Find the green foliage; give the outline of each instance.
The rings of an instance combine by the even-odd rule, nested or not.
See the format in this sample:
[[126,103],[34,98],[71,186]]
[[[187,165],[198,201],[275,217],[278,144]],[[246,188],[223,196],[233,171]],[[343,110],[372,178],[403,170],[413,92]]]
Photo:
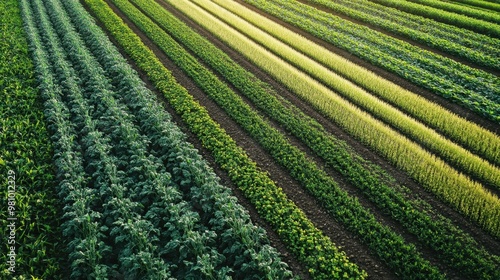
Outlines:
[[[60,279],[61,268],[66,267],[58,248],[63,241],[59,220],[53,218],[60,215],[62,207],[54,190],[54,174],[52,162],[53,149],[46,128],[47,123],[44,117],[34,78],[34,68],[29,54],[18,1],[3,1],[0,5],[0,92],[2,103],[0,107],[0,194],[0,235],[2,239],[0,259],[0,279],[29,279],[34,278]],[[16,238],[16,258],[15,273],[8,272],[7,255],[10,245],[4,237],[8,236],[8,180],[16,185],[15,196]],[[9,171],[14,174],[9,179]]]
[[[500,26],[497,24],[479,19],[473,18],[476,17],[499,23],[499,18],[497,14],[480,11],[478,12],[472,11],[474,17],[472,17],[443,10],[443,7],[450,8],[452,5],[441,3],[435,1],[423,0],[402,1],[396,0],[374,0],[372,1],[378,3],[411,13],[424,16],[429,18],[449,24],[468,29],[494,37],[500,38]],[[463,12],[467,8],[451,8],[455,11],[460,10]],[[439,6],[439,8],[434,8],[426,5]],[[466,12],[471,16],[471,8]],[[423,3],[424,5],[418,4]]]
[[462,3],[466,5],[472,6],[479,7],[493,11],[497,11],[500,12],[500,3],[496,2],[495,4],[493,1],[489,2],[490,1],[476,0],[456,0],[452,2],[455,2]]
[[410,39],[427,45],[436,49],[467,60],[476,64],[484,66],[493,69],[500,69],[500,65],[498,48],[500,43],[498,39],[493,38],[486,35],[480,34],[467,30],[401,11],[365,0],[347,1],[310,0],[309,2],[320,5],[351,18],[362,21],[396,34],[405,36]]
[[[257,169],[256,164],[249,159],[241,148],[237,147],[235,143],[208,115],[205,109],[198,104],[187,92],[176,83],[172,76],[155,57],[152,52],[145,48],[136,35],[122,23],[103,2],[88,0],[88,4],[110,31],[119,43],[136,62],[140,68],[147,69],[148,76],[159,90],[163,93],[173,107],[195,134],[199,136],[204,146],[215,154],[216,161],[227,171],[232,179],[255,205],[258,211],[272,226],[276,228],[278,233],[294,252],[302,252],[301,259],[307,257],[307,263],[316,269],[313,275],[331,278],[320,271],[324,269],[329,270],[335,267],[337,262],[342,264],[346,262],[345,254],[339,252],[329,239],[324,236],[309,222],[298,208],[286,198],[282,191],[278,189],[265,173]],[[348,264],[349,269],[362,278],[364,273],[356,273],[357,269],[353,264]],[[276,211],[283,213],[289,213],[289,215],[276,215]],[[311,243],[305,241],[310,239]]]
[[498,101],[500,94],[500,80],[494,75],[464,65],[454,61],[421,49],[399,40],[324,12],[295,1],[272,0],[272,1],[252,0],[245,1],[281,19],[310,33],[315,36],[351,53],[377,66],[381,67],[402,77],[445,98],[457,103],[497,122],[500,118],[500,109]]
[[[434,19],[474,30],[478,32],[494,35],[495,31],[487,32],[488,28],[495,28],[489,23],[500,24],[500,15],[491,11],[485,10],[480,10],[476,8],[459,5],[455,3],[443,1],[417,0],[408,0],[411,2],[416,3],[411,5],[402,5],[402,8]],[[498,4],[497,6],[490,4],[482,5],[491,8],[495,7],[498,8]],[[474,4],[479,1],[468,1]],[[497,26],[496,37],[498,37],[498,28]]]
[[442,254],[443,261],[458,269],[465,275],[476,277],[481,274],[485,279],[495,277],[497,262],[468,235],[463,233],[448,220],[443,218],[433,219],[425,212],[420,210],[416,202],[409,200],[402,194],[397,192],[386,182],[395,180],[380,174],[380,167],[373,166],[366,162],[358,155],[351,151],[347,144],[326,133],[318,123],[305,115],[298,109],[282,98],[276,98],[277,94],[267,85],[257,80],[257,78],[229,58],[225,53],[197,34],[187,26],[182,24],[171,15],[163,12],[160,7],[148,4],[143,1],[133,0],[176,38],[180,42],[225,78],[260,109],[290,132],[300,139],[325,160],[327,164],[344,176],[349,182],[363,190],[367,197],[377,205],[384,213],[388,213],[419,238],[420,242]]

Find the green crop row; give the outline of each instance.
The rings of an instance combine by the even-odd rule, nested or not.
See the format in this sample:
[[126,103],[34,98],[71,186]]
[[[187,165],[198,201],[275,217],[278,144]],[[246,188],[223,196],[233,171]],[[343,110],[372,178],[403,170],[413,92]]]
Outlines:
[[[500,204],[497,197],[484,189],[482,185],[472,181],[452,168],[441,160],[435,157],[401,135],[342,99],[325,87],[281,60],[266,50],[224,24],[205,16],[202,25],[220,38],[226,43],[236,49],[279,81],[283,83],[299,96],[307,101],[342,127],[348,132],[384,156],[396,166],[405,171],[418,182],[442,199],[479,224],[486,230],[496,236],[500,234],[500,226],[498,218],[500,214]],[[213,25],[208,25],[209,20]]]
[[[0,2],[0,94],[2,102],[0,106],[0,200],[0,235],[2,239],[0,259],[0,279],[60,279],[59,274],[65,263],[58,247],[63,238],[60,229],[60,222],[53,218],[60,215],[62,207],[54,190],[55,178],[52,161],[53,150],[47,130],[41,102],[34,77],[34,67],[28,52],[28,46],[18,1],[9,0]],[[14,222],[14,227],[10,226]]]
[[461,3],[472,6],[474,6],[490,10],[500,12],[500,5],[498,2],[494,3],[494,1],[475,0],[454,0],[451,2]]
[[[193,1],[229,25],[263,46],[281,58],[334,90],[348,100],[389,125],[438,156],[453,166],[475,178],[491,186],[495,189],[500,190],[500,169],[458,145],[450,141],[435,131],[375,97],[368,92],[350,82],[313,60],[271,36],[219,6],[207,1],[197,0]],[[493,139],[499,144],[499,137]]]
[[251,23],[300,52],[314,59],[329,69],[345,77],[386,101],[402,110],[414,118],[439,131],[444,135],[475,153],[495,164],[500,166],[500,138],[495,134],[461,118],[437,105],[395,84],[388,81],[365,69],[337,55],[272,21],[234,2],[215,0],[214,2],[218,4]]
[[[372,1],[386,6],[391,7],[414,14],[423,16],[442,22],[471,30],[494,37],[500,38],[500,26],[494,23],[474,18],[467,16],[445,11],[439,8],[434,8],[416,3],[412,3],[413,1],[389,0],[370,0]],[[437,1],[427,1],[424,3],[428,4]],[[493,15],[496,22],[498,17],[497,15]],[[483,13],[487,16],[494,13]]]
[[[380,257],[385,261],[399,274],[409,277],[420,277],[425,274],[430,274],[426,277],[440,277],[439,272],[425,260],[421,258],[413,245],[409,245],[399,236],[386,227],[377,222],[371,213],[365,210],[356,199],[349,197],[326,173],[322,171],[298,149],[290,144],[281,133],[268,124],[225,84],[220,81],[217,77],[202,65],[158,26],[125,1],[115,1],[118,7],[163,50],[168,57],[190,77],[211,98],[236,122],[267,150],[269,154],[309,191],[327,208],[333,217],[356,234]],[[192,10],[187,3],[178,2],[177,4]],[[392,258],[397,253],[402,259],[397,261]],[[368,231],[372,232],[370,237],[364,235]],[[160,20],[164,15],[159,15],[156,19]],[[148,10],[150,11],[159,9],[154,7]]]
[[310,33],[315,36],[352,53],[357,56],[394,73],[418,85],[455,102],[459,103],[483,116],[498,121],[500,117],[500,106],[498,102],[500,94],[500,80],[494,75],[464,65],[421,49],[404,42],[382,34],[365,27],[354,24],[348,21],[295,1],[290,1],[275,0],[271,1],[253,0],[244,1]]
[[[103,236],[99,228],[101,215],[90,208],[96,199],[96,191],[85,187],[87,178],[83,169],[82,157],[74,138],[75,131],[69,120],[69,111],[67,107],[62,105],[61,99],[63,95],[52,72],[48,55],[44,50],[38,31],[34,24],[32,12],[27,1],[20,1],[22,8],[26,31],[31,48],[31,54],[33,58],[38,76],[39,87],[45,104],[45,113],[49,130],[52,134],[51,138],[54,146],[54,161],[57,171],[58,191],[64,205],[64,209],[66,217],[66,222],[62,225],[66,238],[72,241],[67,244],[68,249],[81,252],[81,256],[73,256],[73,260],[88,255],[89,259],[80,263],[90,265],[85,271],[86,275],[97,277],[106,269],[106,265],[101,265],[99,259],[110,249],[102,242]],[[74,230],[68,232],[72,226]]]
[[[209,247],[202,244],[195,246],[198,257],[198,268],[189,268],[189,262],[183,254],[187,250],[180,250],[181,254],[176,257],[174,248],[185,246],[178,241],[190,242],[189,247],[195,245],[190,238],[192,234],[179,235],[179,238],[173,238],[167,234],[174,229],[178,231],[187,227],[183,223],[191,220],[179,217],[177,211],[181,208],[173,208],[168,206],[174,195],[172,188],[155,191],[163,195],[153,201],[153,207],[147,207],[149,200],[139,199],[145,208],[153,208],[143,216],[155,218],[155,225],[161,224],[161,217],[158,213],[168,209],[176,214],[170,214],[172,225],[164,225],[161,234],[166,236],[160,238],[166,245],[169,260],[175,262],[174,266],[182,266],[183,261],[189,270],[201,269],[205,276],[191,275],[196,278],[213,276],[219,278],[225,275],[240,278],[249,275],[272,279],[282,279],[292,276],[280,259],[275,249],[268,245],[265,233],[261,228],[252,225],[249,215],[230,193],[229,189],[220,185],[215,175],[193,147],[185,141],[185,135],[171,122],[170,117],[157,103],[139,78],[116,49],[110,48],[111,43],[80,6],[69,2],[63,2],[71,12],[71,17],[78,25],[81,32],[86,35],[89,47],[101,63],[108,71],[107,76],[121,94],[114,94],[117,100],[122,100],[133,114],[140,129],[147,137],[153,148],[152,153],[161,160],[172,176],[164,180],[156,175],[157,168],[150,168],[144,176],[149,178],[149,183],[131,184],[132,193],[141,194],[153,192],[152,186],[161,185],[162,181],[170,180],[177,184],[182,191],[184,197],[198,213],[201,221],[213,231],[210,236],[206,230],[199,235],[205,239],[213,237],[217,250],[206,252]],[[131,143],[128,147],[118,148],[131,154],[128,166],[132,176],[141,176],[139,171],[146,166],[152,166],[140,147]],[[126,115],[119,122],[125,138],[139,139],[138,131],[127,127]],[[220,261],[222,255],[225,268],[213,261]],[[190,276],[186,273],[174,276],[181,278]],[[198,250],[206,251],[202,255]],[[104,127],[117,127],[112,125]]]
[[478,65],[500,70],[499,47],[500,42],[496,39],[467,30],[445,24],[377,4],[366,0],[350,1],[341,1],[311,0],[307,2],[323,6],[333,11],[399,35],[402,35],[410,39],[424,44],[436,49],[467,60]]
[[[165,171],[161,158],[148,155],[146,136],[141,136],[125,106],[116,101],[112,86],[99,64],[85,47],[85,43],[75,31],[60,3],[55,1],[33,1],[36,16],[32,18],[29,4],[24,4],[32,40],[39,58],[40,78],[47,95],[58,94],[47,98],[47,114],[56,121],[54,139],[63,150],[55,156],[59,171],[61,196],[67,204],[66,208],[64,230],[69,239],[68,250],[71,266],[71,277],[113,278],[123,274],[133,278],[166,279],[171,275],[177,278],[218,278],[245,273],[266,278],[283,278],[291,275],[268,242],[263,230],[252,225],[247,214],[240,217],[236,214],[245,214],[241,205],[220,186],[208,185],[209,181],[191,183],[190,177],[209,178],[216,184],[214,173],[203,173],[209,169],[193,149],[181,149],[185,136],[166,118],[168,130],[147,136],[178,145],[165,152],[179,160],[170,164],[175,176]],[[213,210],[211,219],[202,222],[199,214],[185,201],[174,180],[199,188],[196,200],[204,199],[203,206],[205,210],[217,201],[219,210]],[[126,83],[122,80],[117,92],[135,96],[138,89],[147,91],[136,76],[135,83]],[[122,71],[132,81],[130,68],[118,70],[115,66],[114,71]],[[208,190],[214,194],[220,192],[218,199],[203,196]],[[151,110],[140,116],[150,121]],[[142,99],[143,108],[154,99]],[[67,6],[75,8],[76,2],[64,2]],[[39,33],[34,27],[35,23],[42,29]],[[140,104],[128,103],[136,109]],[[230,205],[221,208],[222,201]],[[107,51],[112,44],[108,40]],[[263,267],[261,261],[269,264]]]
[[[193,133],[199,137],[202,143],[209,151],[213,152],[216,160],[254,205],[261,216],[271,224],[288,247],[306,266],[314,277],[326,279],[343,277],[363,278],[367,275],[358,269],[356,265],[350,263],[344,253],[339,251],[305,216],[293,203],[289,201],[281,190],[276,187],[266,174],[258,169],[255,163],[251,161],[241,148],[210,118],[206,110],[196,102],[188,92],[177,83],[170,72],[166,70],[150,50],[146,48],[140,40],[104,2],[99,0],[85,0],[87,4],[115,38],[120,45],[131,57],[141,69],[145,70],[149,78],[169,101],[171,105],[183,119]],[[280,212],[287,215],[275,215]]]
[[[156,233],[152,227],[139,216],[136,210],[139,206],[124,195],[125,189],[122,183],[124,174],[117,172],[116,158],[110,154],[111,147],[109,138],[97,130],[97,121],[92,120],[91,112],[88,103],[84,98],[78,75],[66,59],[64,51],[53,28],[63,28],[61,18],[55,18],[58,25],[52,26],[48,17],[44,4],[39,1],[33,1],[32,6],[35,22],[30,23],[38,25],[40,32],[33,36],[40,36],[44,45],[39,47],[39,51],[48,53],[48,60],[55,78],[56,86],[60,87],[62,96],[60,106],[71,114],[69,120],[74,127],[76,134],[61,135],[63,139],[78,139],[78,145],[82,151],[83,168],[88,175],[89,183],[80,185],[81,189],[93,189],[84,210],[66,211],[64,216],[68,219],[64,226],[64,234],[72,237],[68,245],[71,264],[71,277],[82,277],[88,275],[101,279],[109,277],[117,270],[121,273],[127,273],[134,277],[142,276],[137,271],[145,270],[143,276],[168,276],[167,269],[162,260],[151,256],[155,255],[156,246],[149,245],[151,236]],[[78,220],[86,217],[86,213],[92,218],[100,219],[95,223],[82,225]],[[103,241],[105,235],[115,238],[114,250]],[[111,262],[113,254],[118,251],[118,268]],[[72,180],[81,180],[80,172],[67,174],[74,176]],[[95,204],[102,205],[103,210],[99,211],[92,210]],[[76,53],[81,54],[81,47],[72,48]],[[88,63],[88,58],[83,57],[79,64]],[[91,240],[95,240],[96,244],[85,244]],[[143,263],[149,263],[151,269],[146,268]],[[23,5],[26,10],[30,9],[27,3]],[[77,202],[68,208],[73,210]],[[98,240],[94,235],[100,236]],[[65,168],[60,166],[61,171]]]
[[487,279],[496,275],[496,264],[493,258],[470,237],[451,225],[449,220],[432,220],[428,214],[418,210],[418,206],[390,188],[384,180],[384,176],[380,176],[377,171],[381,168],[370,166],[359,156],[355,154],[343,143],[324,131],[319,124],[305,115],[286,101],[274,97],[275,93],[265,84],[257,80],[257,78],[230,59],[226,54],[161,8],[157,3],[140,0],[132,0],[151,17],[155,19],[162,28],[225,78],[259,108],[315,151],[320,156],[333,168],[344,176],[354,185],[362,189],[366,194],[383,212],[387,212],[395,219],[399,221],[424,244],[435,249],[443,256],[443,261],[458,269],[465,275]]
[[500,24],[500,15],[497,13],[480,9],[473,7],[469,7],[458,4],[452,2],[444,1],[417,0],[408,0],[411,2],[425,6],[435,8],[441,10],[466,16],[468,17],[486,21],[497,24]]

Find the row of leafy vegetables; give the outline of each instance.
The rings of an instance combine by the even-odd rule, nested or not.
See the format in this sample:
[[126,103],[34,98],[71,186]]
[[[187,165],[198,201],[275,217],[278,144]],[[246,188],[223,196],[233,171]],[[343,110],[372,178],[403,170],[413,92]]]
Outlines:
[[[439,273],[418,256],[413,246],[407,244],[399,237],[376,222],[357,202],[346,197],[333,180],[327,176],[298,150],[288,143],[281,133],[267,124],[229,88],[188,53],[190,51],[221,75],[269,117],[275,120],[314,150],[339,172],[350,179],[351,183],[363,189],[367,195],[385,212],[389,206],[395,217],[413,233],[421,236],[420,241],[441,250],[445,259],[472,251],[476,251],[475,256],[483,255],[474,262],[449,262],[451,266],[462,269],[471,275],[477,275],[481,273],[486,277],[494,273],[495,261],[477,246],[474,241],[443,220],[434,222],[426,213],[417,211],[417,204],[396,193],[387,186],[362,160],[336,139],[322,130],[318,124],[299,113],[297,108],[293,109],[285,101],[276,99],[268,86],[259,81],[251,74],[235,63],[225,54],[165,10],[158,4],[141,0],[112,0],[116,5],[175,63],[209,96],[274,157],[276,161],[289,171],[292,176],[321,201],[325,208],[329,210],[333,218],[339,221],[356,234],[381,258],[389,264],[398,274],[408,278],[429,277],[433,276],[439,278]],[[188,7],[187,3],[177,2],[173,5],[192,11],[194,7]],[[432,227],[441,233],[432,230],[434,239],[426,235]],[[372,229],[370,237],[365,234],[368,228]],[[456,240],[452,242],[444,241],[452,236]],[[199,22],[209,24],[207,20],[199,18]],[[459,258],[471,260],[471,256]],[[148,17],[141,13],[137,8],[143,11]],[[464,245],[470,249],[462,250]],[[463,244],[458,247],[452,248],[458,244]],[[394,255],[401,256],[393,259]]]
[[[168,114],[91,18],[77,1],[24,1],[20,3],[38,85],[43,101],[43,107],[53,149],[56,187],[62,210],[61,240],[59,245],[69,262],[66,272],[47,274],[45,278],[89,278],[105,279],[114,278],[137,279],[209,279],[253,277],[273,279],[292,278],[292,274],[275,249],[271,246],[264,230],[251,222],[249,215],[227,188],[221,185],[218,178],[173,122]],[[41,275],[34,272],[19,269],[16,275]]]

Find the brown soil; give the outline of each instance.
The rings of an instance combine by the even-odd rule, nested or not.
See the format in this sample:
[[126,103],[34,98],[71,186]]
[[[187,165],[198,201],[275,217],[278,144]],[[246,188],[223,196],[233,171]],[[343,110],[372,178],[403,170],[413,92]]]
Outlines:
[[[372,256],[369,249],[350,233],[332,219],[314,198],[304,191],[300,185],[281,167],[245,132],[235,123],[211,100],[177,67],[134,25],[113,5],[107,1],[113,9],[140,37],[143,41],[172,72],[178,81],[208,110],[211,117],[220,124],[233,139],[246,150],[250,157],[264,170],[268,171],[271,177],[285,192],[306,214],[313,222],[317,226],[348,254],[351,260],[367,271],[372,279],[398,279],[388,267],[376,257]],[[485,233],[475,225],[425,191],[402,172],[396,169],[319,114],[307,104],[288,91],[280,84],[273,80],[261,70],[247,61],[243,57],[220,42],[214,37],[176,11],[165,3],[160,1],[166,8],[216,45],[231,56],[234,60],[261,79],[274,87],[278,93],[300,108],[307,114],[320,122],[332,134],[348,142],[356,151],[367,159],[379,165],[389,172],[399,182],[409,187],[415,196],[423,199],[429,202],[437,212],[449,218],[462,229],[470,234],[491,252],[500,254],[500,243]],[[213,157],[201,144],[195,136],[189,132],[184,123],[170,107],[164,97],[157,93],[159,99],[163,101],[166,109],[173,117],[175,121],[188,136],[190,140],[210,164],[221,178],[224,185],[231,187],[234,193],[242,204],[248,209],[254,222],[266,229],[270,238],[272,245],[278,249],[293,271],[305,279],[309,279],[306,269],[286,248],[277,235],[267,223],[261,219],[252,205],[229,179],[226,173],[215,164]],[[410,242],[417,242],[414,236],[405,233],[401,226],[382,214],[354,187],[344,182],[336,173],[326,169],[342,187],[352,194],[360,198],[360,202],[374,213],[379,221],[389,226],[402,235]],[[461,279],[459,272],[452,271],[443,266],[428,248],[419,248],[432,263],[437,265],[453,279]],[[291,139],[292,143],[300,148],[323,167],[322,161],[315,156],[312,152],[299,141],[287,133],[282,132]],[[138,71],[150,89],[156,92],[144,73]],[[275,128],[280,129],[279,125],[272,123]]]

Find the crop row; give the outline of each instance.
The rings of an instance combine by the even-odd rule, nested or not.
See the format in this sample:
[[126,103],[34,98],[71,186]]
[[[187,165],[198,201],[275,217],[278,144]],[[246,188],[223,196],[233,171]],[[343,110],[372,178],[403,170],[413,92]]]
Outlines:
[[203,145],[214,154],[215,159],[255,206],[260,215],[271,224],[283,241],[296,256],[299,260],[303,262],[313,276],[322,279],[328,279],[332,277],[343,277],[364,278],[366,274],[358,269],[356,265],[349,263],[344,253],[339,251],[305,216],[284,194],[269,178],[266,174],[258,169],[255,163],[251,161],[241,148],[210,118],[206,110],[195,101],[191,95],[175,81],[172,75],[158,60],[151,51],[146,48],[139,39],[104,2],[96,0],[85,1],[97,16],[116,39],[118,43],[147,74],[149,78],[161,93],[165,96],[193,133],[199,137]]
[[490,10],[500,12],[500,5],[497,1],[495,4],[495,1],[473,0],[454,0],[453,2],[459,3],[467,5],[474,6]]
[[[486,161],[458,145],[446,139],[435,131],[375,97],[368,92],[329,70],[320,64],[260,30],[226,10],[216,5],[212,5],[206,1],[194,1],[199,5],[208,10],[220,19],[283,59],[318,81],[326,85],[340,95],[380,120],[393,127],[410,139],[418,143],[437,155],[450,164],[465,172],[496,189],[500,189],[500,170]],[[496,143],[500,143],[500,139],[495,137]],[[453,134],[461,133],[457,131]]]
[[442,1],[418,0],[409,0],[412,2],[425,6],[431,7],[445,11],[447,11],[465,16],[482,20],[487,21],[498,24],[500,23],[500,15],[491,11],[487,11],[483,9],[478,9],[475,7],[469,7],[458,4],[452,2]]
[[[266,245],[267,240],[263,230],[252,225],[248,215],[224,187],[219,185],[215,176],[192,148],[186,144],[184,135],[171,122],[168,115],[159,113],[155,102],[137,77],[129,68],[113,69],[127,76],[116,89],[122,98],[125,94],[137,101],[126,105],[120,103],[109,79],[110,73],[106,74],[73,27],[69,18],[59,2],[52,1],[34,1],[31,6],[23,1],[23,6],[43,90],[46,100],[48,119],[52,121],[56,151],[55,160],[60,181],[60,195],[66,204],[64,231],[70,241],[68,245],[72,277],[92,276],[97,278],[114,277],[121,274],[136,278],[222,277],[249,273],[262,277],[283,277],[290,275],[274,249]],[[151,123],[151,113],[161,116],[167,128],[155,134],[141,135],[133,113],[129,113],[127,105],[138,110],[148,107],[152,109],[142,114]],[[170,170],[166,170],[163,160],[147,151],[148,137],[163,141],[153,144],[181,162],[170,162]],[[187,185],[197,188],[197,196],[185,201],[182,191]],[[203,201],[202,206],[212,217],[206,214],[202,218],[192,204]],[[66,8],[78,9],[78,2],[65,2]],[[212,199],[203,193],[209,191],[220,194]],[[110,49],[111,43],[107,41],[106,50],[118,54],[117,50]],[[80,5],[80,13],[75,15],[80,19],[86,14]],[[269,267],[262,267],[260,261],[268,263]],[[87,25],[84,30],[93,30]]]
[[[146,90],[137,75],[133,75],[131,70],[126,61],[116,52],[106,53],[106,44],[111,44],[102,31],[94,25],[89,27],[92,23],[91,19],[80,6],[75,6],[81,10],[72,14],[76,22],[88,24],[81,26],[81,33],[90,32],[93,51],[101,58],[101,62],[106,68],[111,70],[108,76],[117,87],[121,88],[121,92],[130,92],[124,96],[129,108],[138,118],[139,126],[149,138],[151,145],[156,148],[152,152],[159,157],[168,170],[173,175],[172,180],[179,185],[183,192],[185,198],[190,197],[189,202],[198,213],[203,224],[209,224],[217,234],[215,242],[225,258],[225,263],[233,263],[231,274],[235,277],[240,277],[249,273],[259,277],[280,278],[290,276],[284,263],[280,262],[275,249],[266,244],[265,231],[251,224],[249,215],[230,193],[229,189],[220,185],[216,176],[193,148],[185,142],[186,138],[170,120],[170,118],[153,99],[150,92]],[[210,272],[220,276],[229,271],[208,266]],[[200,261],[206,262],[213,261],[205,254]],[[174,216],[170,219],[176,223],[179,218]],[[136,88],[143,89],[137,92]]]
[[[366,210],[357,200],[349,197],[347,193],[339,188],[336,182],[323,171],[303,153],[297,148],[291,145],[283,135],[266,122],[254,111],[234,92],[179,45],[155,24],[125,1],[114,1],[120,9],[146,33],[164,52],[179,67],[211,98],[236,122],[245,130],[281,165],[288,170],[291,175],[319,200],[335,219],[361,238],[374,252],[399,274],[409,277],[418,278],[426,274],[430,277],[440,278],[438,271],[425,260],[421,258],[413,245],[407,243],[387,227],[378,223],[370,212]],[[180,2],[176,4],[190,10],[194,9],[187,3]],[[158,20],[164,18],[163,14],[154,18]],[[159,9],[152,6],[148,11],[154,11]],[[392,256],[399,255],[397,262]],[[142,0],[141,7],[147,3]],[[370,236],[366,236],[366,232],[371,232]],[[168,26],[164,29],[172,30]]]
[[499,40],[487,36],[453,26],[434,21],[423,17],[410,14],[365,0],[351,1],[338,1],[334,2],[323,0],[310,0],[309,2],[326,7],[336,12],[361,21],[399,35],[402,35],[417,42],[425,44],[436,49],[467,60],[476,64],[499,70],[500,66],[499,53],[498,49],[500,44]]
[[[362,189],[371,200],[384,212],[390,213],[392,217],[400,222],[412,233],[419,237],[420,241],[431,248],[436,248],[446,261],[450,261],[450,265],[455,267],[471,277],[481,275],[486,279],[496,274],[494,257],[490,257],[483,249],[479,249],[477,243],[447,221],[441,220],[433,221],[428,214],[418,210],[418,206],[414,203],[405,199],[404,195],[396,192],[388,186],[385,180],[393,181],[376,172],[381,168],[368,165],[360,156],[355,154],[343,143],[324,131],[318,123],[306,116],[287,102],[275,97],[276,93],[270,90],[269,86],[259,81],[250,73],[230,59],[225,53],[211,44],[205,39],[164,10],[157,3],[140,0],[131,0],[160,25],[166,31],[183,45],[188,48],[213,69],[221,75],[270,117],[305,143],[327,162],[331,167],[344,176],[354,185]],[[173,50],[177,55],[181,52],[177,50]]]
[[[63,198],[62,202],[66,204],[64,211],[68,213],[74,213],[73,226],[80,228],[81,236],[75,231],[72,237],[67,231],[65,235],[73,238],[74,241],[67,246],[78,246],[79,251],[83,254],[89,254],[88,264],[96,270],[101,270],[95,259],[101,254],[97,252],[105,250],[98,224],[93,222],[101,216],[88,207],[96,196],[93,189],[83,187],[85,179],[82,163],[82,158],[71,137],[75,133],[68,119],[69,113],[67,107],[61,105],[60,97],[62,93],[56,82],[51,70],[50,62],[47,54],[43,49],[41,40],[36,29],[33,24],[33,16],[25,1],[21,1],[26,31],[31,48],[31,52],[38,76],[39,87],[45,103],[46,117],[54,148],[54,160],[57,171],[56,177],[59,181],[58,191]],[[88,275],[97,277],[98,275],[89,271]],[[70,222],[66,222],[62,228],[67,227]],[[87,240],[78,244],[76,240]]]
[[[484,158],[495,164],[500,166],[500,140],[498,136],[480,127],[457,116],[429,101],[384,79],[365,69],[337,55],[272,21],[234,2],[214,0],[214,2],[235,14],[291,47],[315,60],[330,70],[346,78],[387,102],[438,131],[449,138]],[[240,24],[237,29],[242,29]]]
[[[370,0],[372,1],[386,6],[391,7],[414,14],[423,16],[442,22],[468,29],[494,37],[500,38],[500,26],[494,23],[499,23],[498,15],[494,13],[482,12],[475,12],[478,16],[494,22],[491,22],[443,10],[441,4],[439,9],[429,6],[425,6],[429,4],[433,5],[442,1],[417,0],[413,1],[387,0]],[[415,2],[425,3],[426,4],[412,3]]]
[[455,102],[457,102],[479,114],[494,120],[500,119],[500,108],[498,104],[499,88],[500,81],[497,77],[480,70],[474,69],[451,60],[421,49],[404,42],[382,34],[365,27],[354,24],[348,21],[295,1],[290,1],[275,0],[271,1],[253,0],[244,0],[260,9],[308,32],[315,36],[352,53],[357,56],[394,73],[418,85]]
[[[500,204],[497,197],[486,191],[482,185],[472,181],[467,177],[455,170],[438,158],[424,150],[419,146],[352,105],[313,79],[284,62],[263,48],[226,25],[215,20],[209,16],[205,15],[197,17],[200,24],[215,34],[226,43],[242,53],[252,61],[290,89],[303,99],[307,101],[348,132],[375,150],[399,168],[405,171],[418,182],[442,199],[479,224],[497,237],[500,229],[498,219],[500,212]],[[188,14],[198,10],[194,7],[188,12],[180,6],[175,6]]]
[[[52,219],[60,213],[60,206],[54,188],[54,175],[51,159],[53,151],[34,79],[34,68],[29,54],[18,1],[11,0],[0,3],[0,93],[2,101],[0,108],[0,176],[0,196],[2,200],[0,215],[0,236],[2,236],[2,253],[0,257],[0,279],[10,279],[15,277],[57,279],[63,263],[56,245],[62,240],[59,221]],[[7,227],[14,217],[15,228]]]

